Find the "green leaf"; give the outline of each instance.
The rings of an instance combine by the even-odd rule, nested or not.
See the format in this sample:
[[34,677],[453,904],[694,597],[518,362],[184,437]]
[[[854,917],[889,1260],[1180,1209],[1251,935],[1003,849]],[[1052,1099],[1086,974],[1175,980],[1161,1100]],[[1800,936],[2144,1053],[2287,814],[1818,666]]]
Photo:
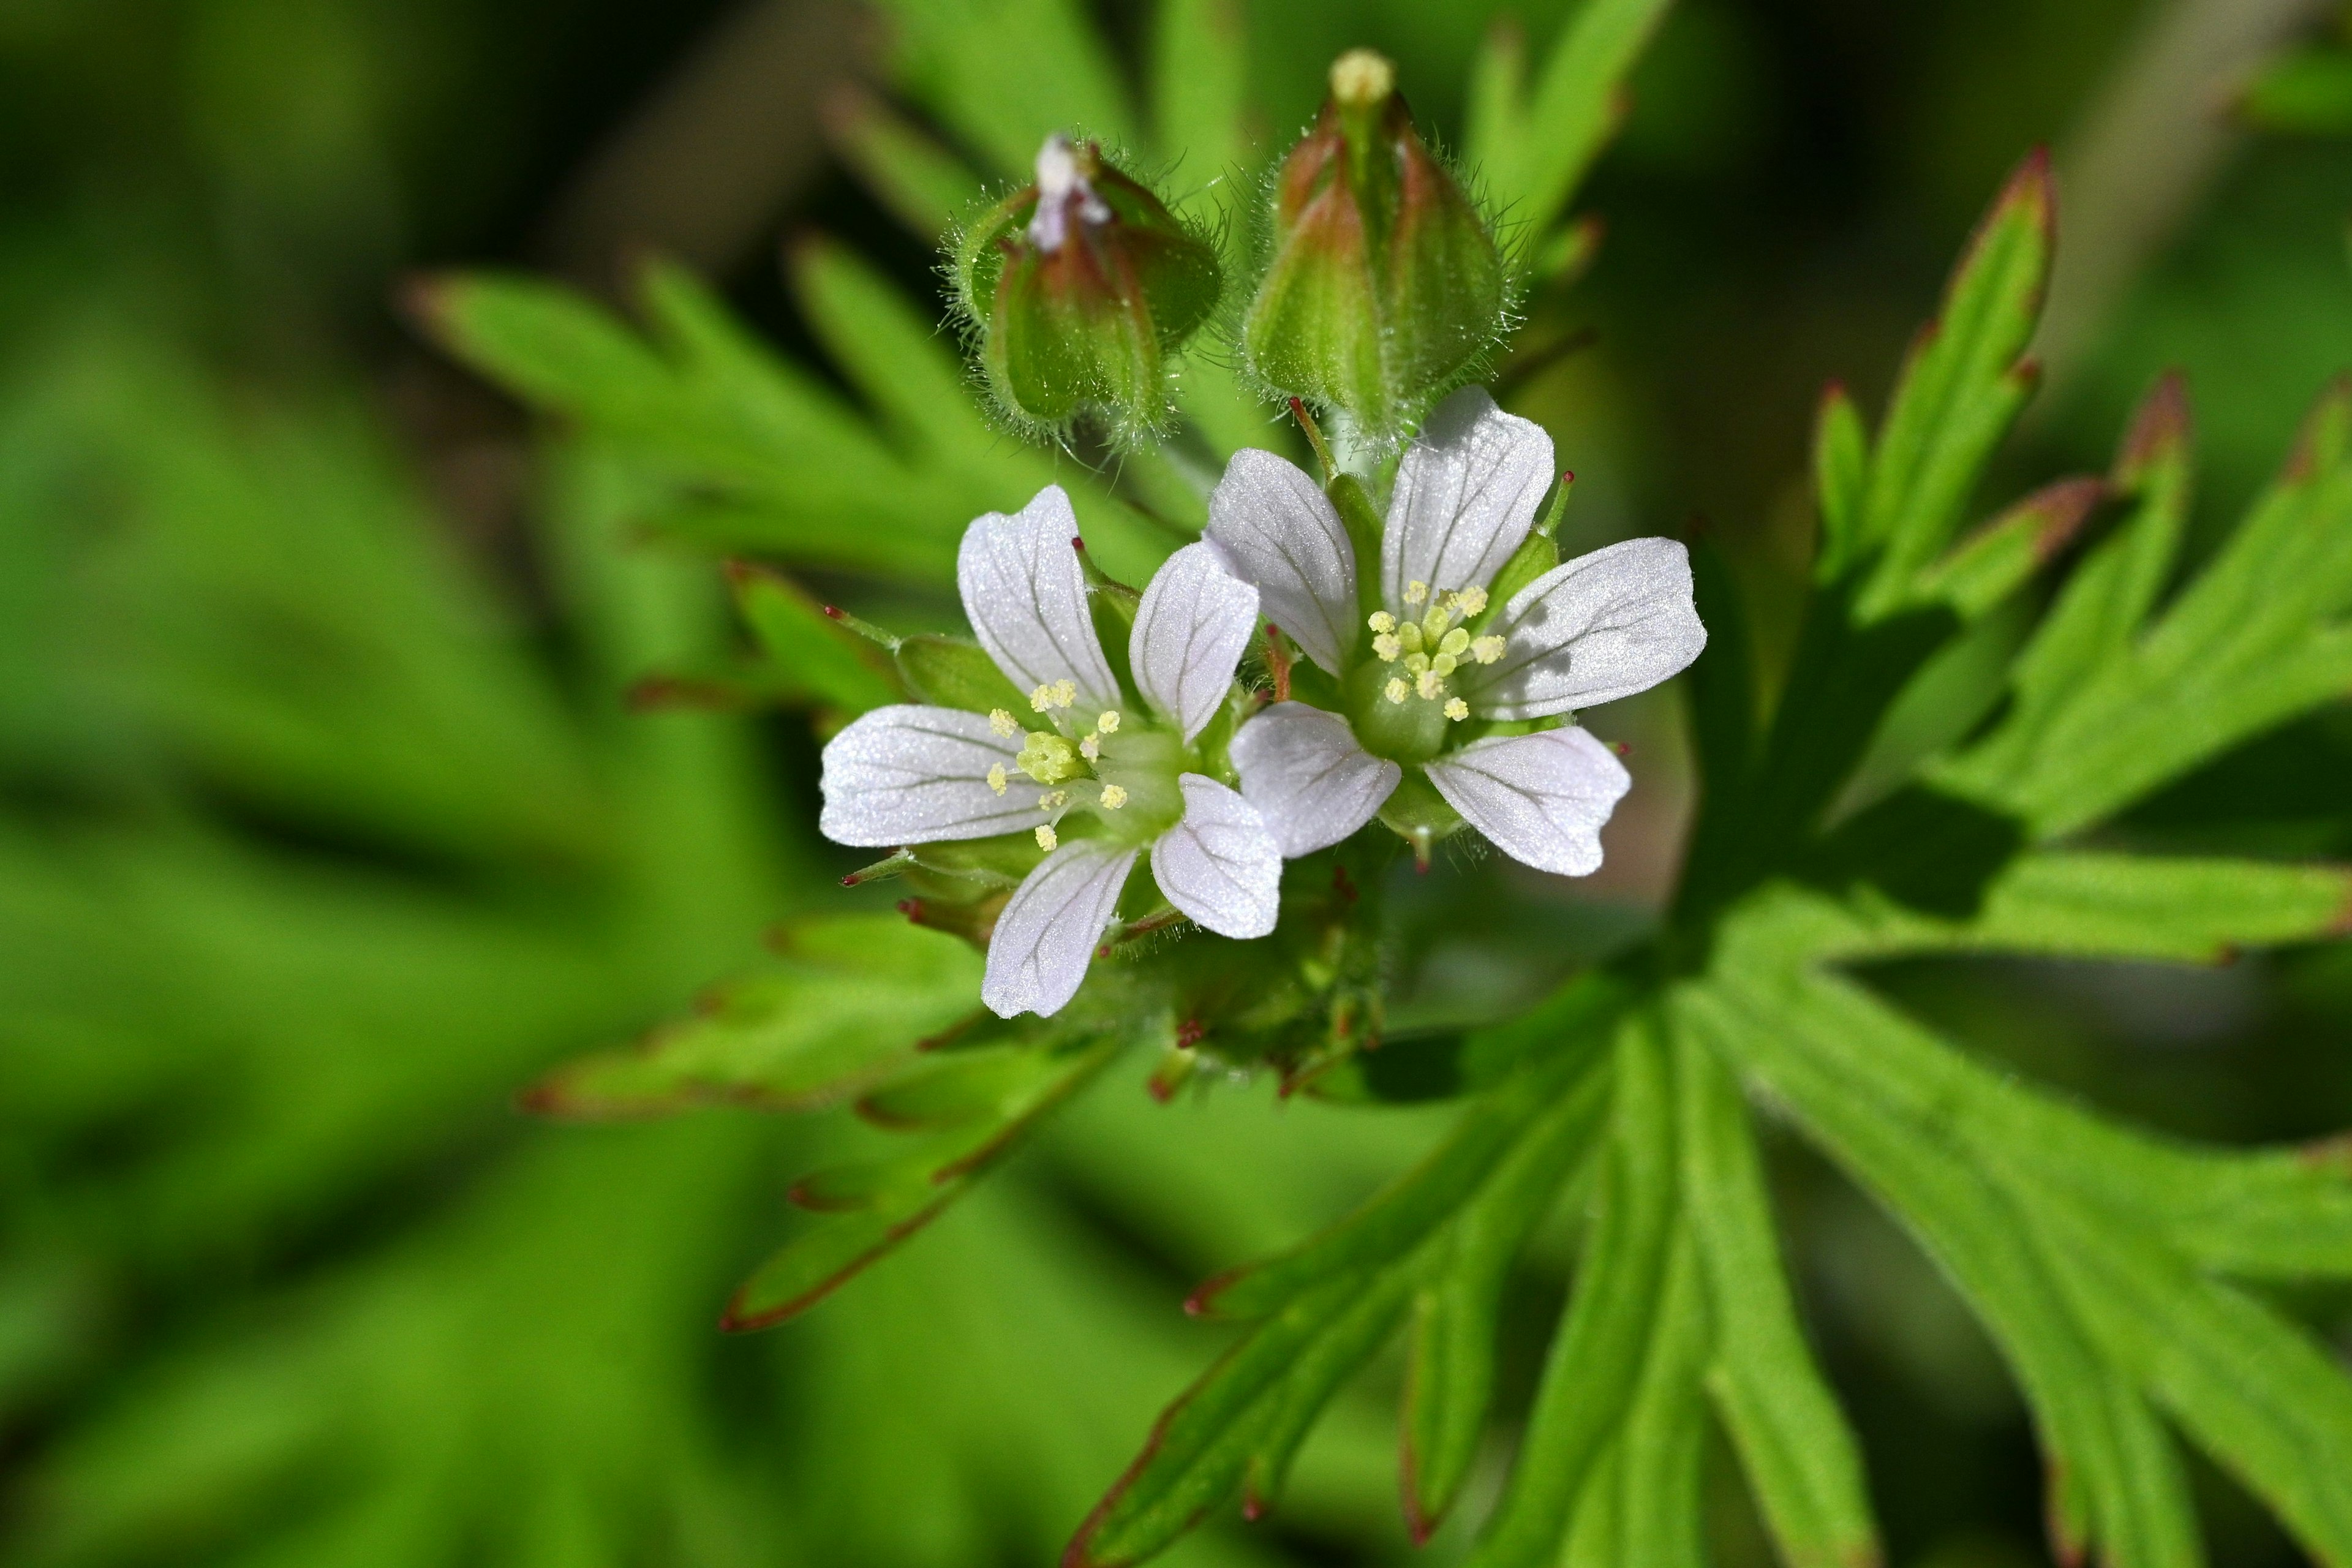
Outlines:
[[2185,383],[2176,372],[2161,376],[2131,423],[2113,467],[2110,489],[2133,503],[2129,517],[2092,550],[2068,578],[2029,644],[2019,653],[2012,677],[2013,710],[2005,725],[2015,745],[2031,752],[2051,716],[2063,707],[2080,683],[2126,650],[2163,586],[2179,550],[2191,500],[2192,429]]
[[818,338],[879,414],[894,442],[942,492],[951,488],[959,500],[940,501],[957,540],[971,519],[984,510],[1015,510],[1050,482],[1064,479],[1089,551],[1108,572],[1126,581],[1141,584],[1184,541],[1098,488],[1058,471],[1051,456],[1010,439],[989,423],[970,377],[937,328],[935,312],[919,311],[876,270],[839,245],[810,237],[792,252],[793,276]]
[[1824,389],[1817,412],[1812,447],[1813,481],[1822,532],[1815,574],[1822,583],[1839,581],[1857,558],[1861,545],[1861,529],[1870,462],[1869,441],[1858,407],[1843,383],[1833,381]]
[[1572,1170],[1591,1147],[1608,1107],[1608,1075],[1595,1070],[1557,1098],[1476,1196],[1463,1205],[1427,1265],[1427,1276],[1415,1295],[1404,1395],[1401,1480],[1408,1528],[1417,1542],[1426,1542],[1451,1510],[1474,1467],[1494,1395],[1500,1315],[1509,1271],[1535,1226],[1541,1222]]
[[[2057,670],[2072,677],[2049,708],[2023,713],[1937,773],[1951,786],[2018,811],[2046,838],[2094,823],[2231,746],[2352,689],[2352,388],[2340,384],[2321,399],[2280,478],[2220,552],[2150,628],[2091,668]],[[2145,595],[2152,574],[2142,565],[2113,592],[2124,603]]]
[[1617,1551],[1594,1561],[1616,1568],[1704,1568],[1709,1558],[1703,1541],[1706,1515],[1703,1486],[1706,1426],[1702,1380],[1712,1352],[1706,1289],[1688,1226],[1681,1226],[1672,1248],[1638,1387],[1615,1450],[1616,1466],[1595,1481],[1616,1489]]
[[1470,1104],[1449,1138],[1421,1164],[1339,1224],[1294,1249],[1216,1277],[1197,1289],[1187,1309],[1203,1316],[1245,1319],[1268,1315],[1312,1287],[1402,1256],[1452,1219],[1546,1119],[1557,1098],[1592,1073],[1617,1009],[1584,1005],[1564,1020],[1574,1033],[1551,1035],[1556,1054],[1526,1068]]
[[597,1118],[664,1114],[710,1101],[742,1100],[793,1110],[845,1099],[912,1058],[920,1042],[971,1016],[982,959],[963,942],[912,925],[893,914],[804,919],[781,931],[781,959],[773,967],[715,989],[696,1015],[656,1030],[634,1048],[587,1057],[559,1069],[527,1092],[523,1102],[531,1110],[557,1116]]
[[2237,105],[2242,115],[2257,127],[2268,132],[2332,136],[2352,133],[2352,53],[2339,47],[2315,47],[2294,51],[2269,64],[2244,90]]
[[1636,1388],[1654,1323],[1659,1316],[1675,1228],[1675,1142],[1671,1068],[1654,1016],[1628,1017],[1614,1042],[1614,1105],[1590,1233],[1565,1318],[1551,1347],[1512,1474],[1469,1562],[1475,1568],[1513,1568],[1556,1560],[1579,1498],[1607,1455]]
[[1813,1038],[1840,1045],[1833,1072],[1864,1078],[1911,1117],[1933,1122],[1939,1141],[1958,1140],[1991,1167],[2023,1172],[2167,1237],[2169,1246],[2212,1271],[2252,1279],[2352,1276],[2352,1162],[2338,1144],[2242,1152],[2215,1150],[2124,1127],[1971,1061],[1843,984],[1822,975],[1796,977],[1812,954],[1779,905],[1761,905],[1728,923],[1718,949],[1718,972],[1756,973],[1780,998],[1770,1006],[1799,1008]]
[[1062,1560],[1068,1568],[1109,1568],[1137,1563],[1158,1552],[1240,1490],[1262,1505],[1272,1471],[1286,1461],[1312,1415],[1390,1333],[1404,1310],[1407,1279],[1390,1272],[1367,1282],[1350,1279],[1329,1281],[1294,1300],[1241,1341],[1156,1424],[1142,1454],[1084,1522]]
[[1503,25],[1492,31],[1472,78],[1465,163],[1480,173],[1489,202],[1537,233],[1547,230],[1560,216],[1593,160],[1622,122],[1626,108],[1624,82],[1669,8],[1666,0],[1585,0],[1566,22],[1529,90],[1525,81],[1522,44],[1515,26]]
[[1135,146],[1138,138],[1117,65],[1086,10],[1070,0],[887,0],[894,75],[1000,174],[1026,180],[1043,139],[1057,132],[1097,135],[1116,146]]
[[738,610],[766,658],[761,673],[768,689],[782,700],[818,702],[848,718],[904,699],[889,651],[842,626],[819,601],[789,578],[745,563],[732,563],[729,571]]
[[2131,1230],[2063,1204],[2045,1205],[2036,1218],[2049,1228],[2076,1308],[2106,1351],[2174,1415],[2208,1451],[2271,1506],[2316,1559],[2330,1564],[2352,1563],[2352,1387],[2338,1357],[2235,1288],[2203,1279]]
[[[1237,0],[1161,0],[1155,17],[1151,61],[1154,140],[1159,157],[1176,163],[1171,180],[1179,209],[1227,193],[1226,186],[1244,173],[1252,153],[1246,126],[1247,24]],[[1227,197],[1239,205],[1238,191]]]
[[960,1118],[952,1134],[931,1140],[895,1160],[816,1173],[795,1188],[795,1199],[824,1216],[763,1263],[732,1297],[720,1321],[726,1331],[745,1331],[774,1326],[809,1309],[854,1275],[880,1258],[970,1191],[978,1176],[1118,1054],[1124,1039],[1109,1035],[1067,1047],[1050,1044],[1019,1049],[1030,1059],[1016,1089],[1009,1083],[985,1112]]
[[1992,878],[1979,910],[1965,920],[1937,920],[1864,889],[1854,894],[1833,921],[1852,921],[1845,931],[1832,934],[1827,921],[1819,927],[1817,953],[1848,958],[1893,956],[1907,952],[1979,952],[2207,963],[2223,963],[2242,950],[2326,939],[2352,929],[2352,868],[2182,857],[2159,858],[2086,851],[2041,851],[2020,856]]
[[2058,480],[2028,496],[1956,543],[1945,556],[1919,573],[1916,591],[1920,596],[1950,604],[1964,621],[1977,619],[1999,605],[2068,545],[2105,495],[2105,482],[2094,477]]
[[871,93],[845,85],[827,104],[826,127],[833,146],[875,197],[914,235],[936,244],[983,195],[982,179],[964,161]]
[[2144,1536],[2151,1523],[2128,1507],[2133,1447],[2117,1431],[2103,1367],[2034,1242],[2030,1207],[1981,1171],[1935,1110],[1931,1090],[1885,1058],[1891,1043],[1911,1037],[1871,1005],[1817,978],[1742,973],[1735,981],[1720,963],[1709,983],[1677,993],[1676,1014],[1713,1046],[1764,1083],[1819,1143],[1896,1214],[1943,1267],[2003,1350],[2034,1410],[2053,1483],[2049,1510],[2053,1550],[2067,1560],[2098,1544],[2117,1568],[2175,1568],[2183,1563],[2169,1535]]
[[1853,1568],[1884,1560],[1869,1505],[1858,1443],[1818,1369],[1797,1321],[1777,1243],[1760,1160],[1746,1109],[1722,1067],[1687,1035],[1677,1041],[1684,1184],[1714,1319],[1714,1352],[1706,1380],[1783,1559],[1792,1568]]
[[1383,1344],[1410,1309],[1415,1315],[1414,1390],[1405,1436],[1406,1510],[1412,1528],[1425,1535],[1459,1491],[1491,1396],[1494,1325],[1506,1269],[1591,1142],[1608,1097],[1599,1041],[1574,1037],[1469,1108],[1453,1137],[1414,1172],[1325,1234],[1276,1258],[1212,1279],[1187,1304],[1192,1311],[1256,1319],[1254,1328],[1161,1418],[1143,1453],[1080,1530],[1066,1560],[1073,1564],[1127,1563],[1154,1552],[1238,1491],[1252,1518],[1269,1507],[1297,1447],[1336,1388]]
[[1855,534],[1861,550],[1878,558],[1858,607],[1866,620],[1883,616],[1908,596],[1914,575],[1945,546],[1987,459],[2032,392],[2036,374],[2021,357],[2038,318],[2052,255],[2052,201],[2047,155],[2037,151],[2020,166],[1979,227],[1949,280],[1937,317],[1916,342],[1901,373],[1874,447]]
[[[813,564],[881,571],[921,580],[950,581],[956,542],[971,510],[963,489],[909,468],[835,395],[742,332],[700,286],[674,267],[648,269],[645,299],[661,336],[659,352],[568,289],[491,274],[440,279],[423,292],[420,314],[440,342],[487,375],[594,434],[618,454],[669,481],[670,498],[653,506],[646,524],[721,549],[760,550]],[[844,517],[859,518],[862,527],[843,528]]]

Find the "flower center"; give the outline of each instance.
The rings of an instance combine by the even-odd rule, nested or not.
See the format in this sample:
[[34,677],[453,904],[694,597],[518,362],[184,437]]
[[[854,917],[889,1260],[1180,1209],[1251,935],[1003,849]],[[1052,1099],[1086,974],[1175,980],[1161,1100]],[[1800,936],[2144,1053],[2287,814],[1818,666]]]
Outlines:
[[[1016,775],[1043,787],[1033,802],[1045,819],[1034,829],[1039,846],[1049,852],[1057,847],[1062,818],[1073,809],[1096,813],[1115,837],[1147,841],[1181,816],[1181,795],[1176,780],[1184,762],[1181,746],[1149,728],[1122,731],[1122,714],[1107,709],[1075,740],[1060,730],[1024,731],[1011,711],[998,708],[988,715],[992,731],[1008,740],[1019,732],[1024,742],[1010,769],[1001,763],[991,767],[985,780],[995,795],[1005,796],[1017,787]],[[1031,697],[1032,710],[1064,724],[1057,716],[1076,704],[1075,684],[1066,680],[1035,689]]]
[[1507,647],[1507,638],[1494,634],[1473,639],[1467,628],[1456,622],[1471,620],[1485,611],[1489,597],[1483,586],[1444,591],[1433,596],[1429,584],[1414,580],[1402,593],[1408,610],[1427,604],[1418,618],[1402,618],[1385,609],[1369,618],[1375,655],[1389,671],[1381,679],[1381,695],[1390,704],[1402,705],[1412,700],[1440,703],[1446,721],[1459,723],[1470,715],[1465,700],[1449,693],[1447,681],[1465,661],[1489,666],[1500,658]]

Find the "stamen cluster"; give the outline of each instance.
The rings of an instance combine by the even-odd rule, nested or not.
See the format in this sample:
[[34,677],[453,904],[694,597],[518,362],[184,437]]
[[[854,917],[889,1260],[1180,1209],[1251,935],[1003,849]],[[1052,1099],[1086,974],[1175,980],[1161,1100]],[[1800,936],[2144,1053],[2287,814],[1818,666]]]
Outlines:
[[[1117,709],[1099,711],[1092,728],[1074,742],[1057,730],[1024,731],[1009,710],[992,709],[987,718],[992,732],[1008,740],[1019,733],[1024,742],[1012,768],[1046,789],[1035,798],[1036,807],[1054,818],[1037,826],[1034,833],[1042,849],[1056,848],[1058,815],[1073,805],[1073,790],[1056,787],[1075,781],[1097,787],[1079,790],[1079,802],[1109,812],[1121,810],[1130,798],[1128,790],[1117,784],[1097,784],[1092,766],[1100,761],[1103,740],[1119,731],[1122,716]],[[1066,679],[1034,688],[1030,696],[1032,710],[1052,717],[1076,705],[1076,684]],[[985,776],[989,788],[1000,797],[1007,795],[1012,774],[1003,763],[992,765]]]
[[[1443,710],[1448,721],[1458,722],[1469,718],[1469,705],[1459,696],[1448,696],[1446,682],[1466,658],[1484,666],[1498,662],[1508,644],[1505,636],[1489,635],[1473,638],[1466,626],[1455,624],[1474,620],[1486,610],[1489,594],[1481,586],[1441,592],[1418,620],[1400,618],[1385,609],[1368,617],[1375,656],[1386,664],[1400,667],[1402,673],[1388,679],[1382,692],[1388,701],[1400,705],[1414,695],[1428,701],[1445,698]],[[1428,583],[1416,580],[1406,586],[1402,596],[1409,607],[1429,603],[1432,595]]]

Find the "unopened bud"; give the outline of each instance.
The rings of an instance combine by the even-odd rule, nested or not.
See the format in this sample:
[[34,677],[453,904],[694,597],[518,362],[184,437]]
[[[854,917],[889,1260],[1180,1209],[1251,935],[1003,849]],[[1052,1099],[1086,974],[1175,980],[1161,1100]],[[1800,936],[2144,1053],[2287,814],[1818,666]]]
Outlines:
[[1083,414],[1099,416],[1121,445],[1160,426],[1170,410],[1167,358],[1202,323],[1213,308],[1223,281],[1216,251],[1207,238],[1173,215],[1153,193],[1110,165],[1096,143],[1076,144],[1057,134],[1047,139],[1036,160],[1036,178],[975,223],[957,244],[953,268],[962,310],[980,339],[980,355],[992,393],[1014,422],[1035,430],[1060,431]]
[[1496,341],[1504,326],[1504,266],[1489,229],[1455,179],[1422,141],[1395,84],[1394,66],[1370,50],[1343,55],[1330,68],[1330,92],[1311,132],[1285,157],[1273,190],[1271,262],[1243,321],[1243,340],[1249,366],[1272,390],[1346,412],[1362,431],[1382,437],[1399,433],[1470,363]]

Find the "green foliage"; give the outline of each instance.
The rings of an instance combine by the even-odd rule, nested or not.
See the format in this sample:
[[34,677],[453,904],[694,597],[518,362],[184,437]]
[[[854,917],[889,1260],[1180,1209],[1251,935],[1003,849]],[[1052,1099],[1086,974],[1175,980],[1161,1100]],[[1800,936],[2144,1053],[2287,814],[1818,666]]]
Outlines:
[[[916,921],[793,911],[785,888],[815,879],[814,852],[761,824],[741,730],[708,714],[659,714],[624,725],[545,668],[426,540],[422,506],[346,418],[246,423],[185,367],[116,341],[74,342],[47,398],[11,395],[0,421],[10,522],[71,510],[81,474],[114,472],[133,525],[78,547],[76,624],[120,637],[89,685],[21,679],[8,743],[37,732],[73,786],[67,830],[13,816],[0,837],[4,1068],[26,1161],[55,1167],[9,1215],[11,1319],[40,1342],[17,1363],[87,1362],[92,1279],[191,1320],[147,1352],[160,1394],[75,1419],[43,1454],[26,1494],[29,1553],[60,1564],[172,1555],[227,1561],[971,1561],[1066,1527],[1104,1480],[1099,1446],[1135,1426],[1202,1348],[1073,1239],[1037,1169],[982,1180],[1019,1146],[1089,1173],[1092,1197],[1161,1206],[1193,1253],[1222,1261],[1260,1237],[1271,1211],[1301,1240],[1213,1278],[1196,1313],[1239,1326],[1080,1528],[1070,1563],[1239,1559],[1224,1541],[1179,1537],[1235,1503],[1251,1515],[1313,1499],[1318,1421],[1361,1455],[1348,1384],[1402,1342],[1403,1514],[1418,1539],[1478,1495],[1481,1455],[1507,1402],[1500,1345],[1516,1272],[1532,1249],[1573,1258],[1572,1279],[1491,1512],[1463,1530],[1472,1563],[1699,1563],[1711,1424],[1727,1438],[1759,1516],[1796,1568],[1879,1559],[1864,1453],[1818,1367],[1774,1223],[1760,1111],[1821,1150],[1904,1226],[1980,1319],[2016,1375],[2050,1463],[2049,1520],[2061,1559],[2172,1568],[2201,1560],[2184,1437],[2260,1498],[2316,1561],[2352,1566],[2352,1391],[2337,1358],[2294,1315],[2297,1289],[2352,1278],[2352,1170],[2340,1147],[2226,1149],[2153,1134],[1995,1068],[1873,989],[1868,964],[1903,955],[2185,963],[2343,936],[2352,869],[2147,851],[2126,808],[2352,689],[2352,395],[2329,394],[2271,491],[2188,571],[2190,442],[2185,393],[2160,383],[2109,472],[2038,489],[1967,531],[1988,465],[2032,389],[2032,333],[2052,247],[2048,177],[2021,168],[1979,227],[1874,431],[1843,392],[1823,400],[1812,459],[1822,538],[1792,666],[1750,658],[1727,570],[1698,551],[1711,635],[1690,703],[1703,786],[1689,872],[1663,926],[1517,1016],[1365,1051],[1290,992],[1202,1042],[1194,1016],[1105,965],[1068,1015],[1004,1026],[977,1010],[968,939],[1033,862],[1024,841],[904,851],[848,880],[898,879]],[[614,535],[649,531],[673,546],[759,557],[921,623],[950,579],[956,540],[1044,483],[1072,490],[1090,553],[1137,579],[1199,528],[1204,479],[1240,441],[1276,438],[1213,364],[1192,366],[1181,440],[1109,472],[1003,441],[980,413],[928,303],[825,239],[792,258],[795,300],[842,384],[761,344],[699,285],[667,266],[646,274],[640,321],[521,278],[469,277],[431,286],[422,312],[445,344],[560,424],[538,505],[572,686],[604,694],[650,668],[654,691],[813,712],[821,728],[900,697],[1014,708],[1019,698],[973,644],[938,633],[868,638],[790,574],[740,563],[732,573],[747,649],[719,647],[706,572],[620,555]],[[1210,191],[1261,152],[1249,123],[1241,18],[1216,0],[1169,0],[1148,34],[1144,105],[1074,5],[898,0],[893,59],[940,135],[869,101],[835,128],[886,204],[927,241],[969,158],[1016,176],[1047,132],[1081,127],[1185,163],[1177,190]],[[1570,195],[1620,114],[1622,80],[1664,7],[1586,0],[1530,78],[1512,34],[1494,34],[1475,81],[1469,141],[1488,195],[1527,226],[1538,265],[1567,253]],[[1146,1134],[1080,1092],[1123,1060],[1157,1052],[1160,1089],[1276,1040],[1309,1100],[1460,1101],[1433,1151],[1407,1174],[1326,1226],[1255,1109]],[[2013,611],[2025,630],[1998,707],[1975,731],[1859,788],[1858,773],[1920,673],[1971,626]],[[208,1282],[373,1190],[449,1185],[430,1222],[384,1221],[393,1239],[277,1281],[261,1311],[228,1321],[201,1312]],[[1376,1003],[1385,937],[1349,914],[1343,858],[1295,868],[1287,892],[1297,941]],[[800,1311],[942,1220],[784,1336],[718,1349],[705,1331],[782,1159],[803,1214],[739,1288],[726,1321],[762,1327]],[[583,1037],[618,1038],[729,966],[748,932],[783,911],[775,951],[636,1048],[546,1065]],[[322,873],[246,836],[212,801],[348,840],[362,866]],[[1241,990],[1258,973],[1145,927],[1115,934],[1182,975],[1181,997]],[[512,1128],[478,1109],[536,1073],[535,1110],[579,1118],[699,1113],[642,1128]],[[168,1132],[130,1169],[87,1177],[76,1163],[126,1122]],[[857,1113],[783,1133],[712,1102]],[[746,1385],[794,1412],[790,1431],[699,1396]],[[1236,1188],[1256,1228],[1201,1217]],[[1419,1124],[1327,1135],[1395,1149]],[[39,1385],[0,1381],[0,1400],[41,1414]],[[1360,1511],[1362,1467],[1319,1486]]]
[[[2352,907],[2352,874],[2335,867],[2163,858],[2064,842],[2237,744],[2352,689],[2352,399],[2325,398],[2275,489],[2189,582],[2171,594],[2189,499],[2188,408],[2177,381],[2158,385],[2107,476],[2053,483],[1962,530],[1989,463],[2034,385],[2027,360],[2053,245],[2049,174],[2036,154],[1994,202],[1901,370],[1874,435],[1842,389],[1824,398],[1813,453],[1822,542],[1795,662],[1761,708],[1727,580],[1704,550],[1696,565],[1713,644],[1693,683],[1705,794],[1689,875],[1664,931],[1528,1015],[1438,1047],[1465,1102],[1454,1131],[1423,1164],[1330,1231],[1202,1286],[1192,1310],[1246,1326],[1175,1405],[1073,1542],[1070,1563],[1137,1563],[1223,1508],[1272,1509],[1308,1430],[1352,1376],[1402,1339],[1404,1514],[1416,1539],[1434,1532],[1465,1494],[1496,1403],[1501,1307],[1517,1259],[1569,1193],[1577,1194],[1576,1275],[1507,1478],[1469,1557],[1483,1568],[1558,1560],[1700,1562],[1706,1429],[1720,1424],[1780,1552],[1799,1568],[1872,1563],[1881,1552],[1860,1449],[1815,1362],[1784,1270],[1748,1098],[1769,1105],[1895,1215],[1955,1281],[2018,1373],[2050,1460],[2054,1546],[2128,1568],[2172,1568],[2200,1557],[2176,1429],[2241,1477],[2323,1562],[2352,1563],[2336,1476],[2352,1462],[2352,1387],[2301,1329],[2240,1284],[2345,1277],[2352,1172],[2295,1151],[2224,1152],[2153,1138],[1991,1070],[1894,1011],[1846,971],[1865,960],[1978,952],[2197,963],[2339,933]],[[798,563],[937,575],[947,528],[1040,476],[1033,456],[982,445],[952,371],[873,277],[821,246],[803,251],[797,279],[818,332],[875,412],[824,406],[833,484],[905,482],[909,528],[829,558],[784,473],[818,461],[781,406],[826,396],[740,343],[676,278],[655,284],[656,349],[549,295],[494,282],[448,285],[437,321],[473,362],[618,442],[699,497],[731,486],[751,525],[664,527]],[[975,1172],[1140,1028],[1109,1026],[1124,982],[1110,974],[1094,1012],[917,1050],[955,1016],[958,977],[872,985],[906,959],[877,941],[845,967],[743,983],[640,1056],[591,1059],[557,1076],[567,1109],[647,1110],[666,1096],[853,1093],[906,1151],[818,1173],[796,1194],[824,1216],[744,1286],[730,1320],[745,1327],[796,1312],[964,1193]],[[1663,8],[1593,0],[1567,26],[1528,89],[1512,35],[1497,32],[1476,80],[1470,149],[1494,196],[1545,232],[1614,118],[1612,89]],[[1899,699],[1967,626],[2046,593],[1995,719],[1857,797],[1854,777]],[[998,47],[958,14],[924,12],[907,45],[947,123],[1005,167],[1052,122],[1041,105],[986,102],[960,83]],[[1164,62],[1158,132],[1234,154],[1231,29],[1222,11],[1170,5],[1156,39]],[[892,645],[908,689],[983,710],[1006,694],[971,646],[932,637]],[[1080,488],[1088,533],[1129,528],[1133,560],[1170,542],[1099,488]],[[984,930],[993,882],[982,874],[919,916],[947,931]],[[1075,67],[1068,123],[1123,124],[1123,100]],[[904,211],[922,177],[870,116],[862,133]],[[758,445],[711,446],[756,397],[776,403]],[[1379,1098],[1379,1079],[1349,1062],[1316,1082],[1337,1098]],[[874,869],[913,879],[975,874],[919,850]],[[1139,499],[1169,472],[1144,462],[1115,488]]]

